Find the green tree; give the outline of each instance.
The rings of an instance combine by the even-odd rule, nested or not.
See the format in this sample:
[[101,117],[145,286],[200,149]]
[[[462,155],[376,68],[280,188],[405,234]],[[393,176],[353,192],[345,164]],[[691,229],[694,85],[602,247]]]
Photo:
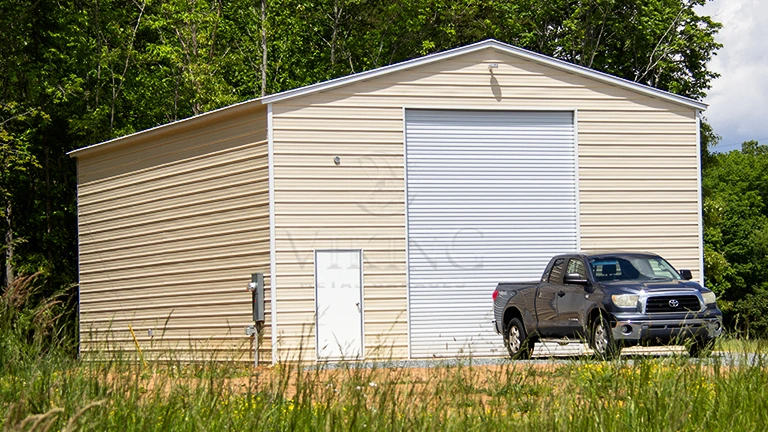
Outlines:
[[739,319],[742,329],[749,329],[753,334],[764,335],[768,329],[768,146],[758,144],[755,140],[742,143],[742,150],[721,154],[713,154],[703,173],[705,232],[705,273],[708,285],[720,295],[720,304],[733,324]]
[[6,285],[14,282],[17,272],[15,268],[15,252],[18,244],[25,240],[16,235],[17,228],[16,213],[20,211],[19,206],[24,183],[30,179],[30,171],[40,166],[32,148],[33,143],[40,132],[50,120],[45,114],[34,108],[28,109],[13,102],[0,104],[0,196],[2,200],[0,204],[0,213],[4,221],[5,276],[4,280]]
[[542,1],[530,0],[507,2],[501,0],[490,2],[496,13],[487,18],[493,25],[499,38],[532,50],[574,63],[606,72],[623,78],[696,99],[702,98],[717,74],[706,67],[713,54],[720,46],[713,37],[722,26],[708,17],[698,15],[693,7],[705,4],[706,0],[556,0]]
[[4,164],[1,181],[3,194],[6,283],[10,283],[16,273],[27,273],[40,271],[56,285],[73,280],[75,258],[72,232],[74,224],[72,179],[74,171],[72,162],[61,164],[68,141],[60,126],[67,121],[61,117],[60,107],[65,104],[73,88],[78,86],[74,71],[68,70],[64,54],[67,49],[67,40],[63,35],[63,18],[58,2],[36,1],[0,2],[0,22],[4,43],[0,45],[0,107]]

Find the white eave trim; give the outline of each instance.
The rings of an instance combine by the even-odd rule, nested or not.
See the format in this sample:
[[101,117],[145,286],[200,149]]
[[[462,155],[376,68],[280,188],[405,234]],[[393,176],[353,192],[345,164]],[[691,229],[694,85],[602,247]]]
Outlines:
[[530,51],[492,39],[488,39],[480,42],[375,69],[271,95],[262,98],[262,103],[273,103],[317,92],[325,91],[356,82],[373,78],[399,71],[412,68],[455,57],[487,48],[493,48],[508,54],[587,77],[603,82],[699,110],[704,110],[709,106],[701,102],[631,81]]
[[260,99],[251,99],[200,114],[172,122],[163,124],[150,128],[88,146],[73,150],[65,154],[73,157],[77,157],[82,153],[92,149],[120,142],[126,142],[140,136],[156,133],[162,134],[170,132],[173,129],[180,126],[184,126],[190,123],[195,122],[211,120],[220,115],[227,116],[234,114],[232,109],[243,108],[248,109],[250,105],[262,105]]

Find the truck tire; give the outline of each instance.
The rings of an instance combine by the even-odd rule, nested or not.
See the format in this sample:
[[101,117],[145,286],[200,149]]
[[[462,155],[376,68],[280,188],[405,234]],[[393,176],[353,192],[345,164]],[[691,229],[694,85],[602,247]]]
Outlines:
[[713,350],[714,346],[714,339],[697,339],[692,340],[690,345],[688,345],[688,351],[691,358],[705,358],[710,356]]
[[619,357],[621,348],[618,342],[614,339],[607,320],[602,314],[591,322],[589,337],[589,345],[593,350],[596,357],[602,360],[607,360]]
[[511,359],[530,359],[533,349],[533,341],[529,340],[522,322],[517,318],[513,318],[506,326],[504,341]]

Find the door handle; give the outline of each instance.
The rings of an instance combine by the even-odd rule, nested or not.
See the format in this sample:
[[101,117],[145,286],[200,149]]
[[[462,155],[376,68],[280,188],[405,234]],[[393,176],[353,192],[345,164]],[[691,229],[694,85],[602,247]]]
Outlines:
[[357,301],[356,306],[358,310],[358,312],[361,312],[360,307],[360,303],[358,302]]
[[561,297],[563,297],[565,294],[565,292],[561,290],[558,292],[558,296]]

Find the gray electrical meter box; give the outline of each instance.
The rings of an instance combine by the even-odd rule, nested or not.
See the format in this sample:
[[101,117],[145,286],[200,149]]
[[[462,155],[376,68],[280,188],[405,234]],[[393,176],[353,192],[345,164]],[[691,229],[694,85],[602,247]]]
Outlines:
[[255,273],[251,275],[251,282],[249,285],[249,289],[252,293],[252,302],[253,320],[258,323],[259,322],[263,323],[265,319],[264,284],[264,277],[263,273]]

